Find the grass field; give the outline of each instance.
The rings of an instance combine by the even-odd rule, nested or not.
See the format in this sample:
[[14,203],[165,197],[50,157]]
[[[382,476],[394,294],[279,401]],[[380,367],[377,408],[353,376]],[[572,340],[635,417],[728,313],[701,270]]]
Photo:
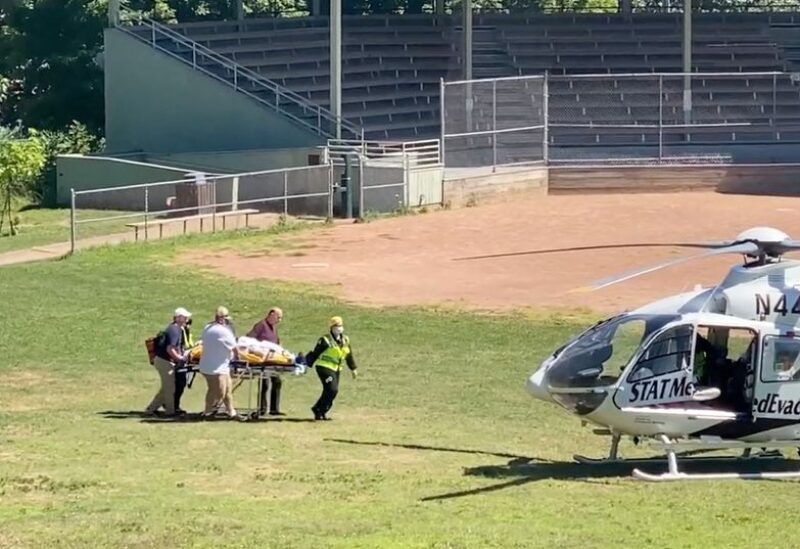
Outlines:
[[[5,226],[0,234],[0,253],[15,251],[38,246],[70,241],[70,212],[69,208],[35,208],[19,211],[14,214],[20,218],[19,234],[10,237]],[[124,224],[140,220],[136,219],[118,219],[109,221],[79,225],[79,237],[84,238],[133,230],[125,228]],[[80,210],[78,219],[87,219],[107,217],[124,213],[122,212],[95,210]]]
[[[469,315],[443,310],[361,308],[336,301],[334,287],[324,290],[266,282],[241,283],[175,266],[174,256],[186,247],[247,245],[250,250],[275,246],[276,233],[198,236],[136,247],[129,245],[81,253],[65,261],[7,268],[1,270],[4,309],[0,332],[0,547],[458,547],[793,547],[800,528],[791,518],[798,485],[790,482],[743,482],[648,485],[629,479],[630,469],[578,466],[570,460],[574,452],[602,455],[607,443],[552,406],[530,400],[524,389],[525,378],[548,353],[589,321],[562,314]],[[157,376],[146,360],[143,340],[165,325],[176,305],[190,308],[200,326],[218,304],[229,306],[241,333],[274,303],[285,308],[282,336],[288,349],[306,352],[326,328],[326,318],[342,314],[362,373],[357,382],[345,376],[331,422],[312,422],[309,407],[318,395],[317,377],[288,378],[284,385],[285,420],[246,423],[149,421],[138,416],[157,388]],[[199,379],[184,399],[183,408],[198,412],[205,388]]]

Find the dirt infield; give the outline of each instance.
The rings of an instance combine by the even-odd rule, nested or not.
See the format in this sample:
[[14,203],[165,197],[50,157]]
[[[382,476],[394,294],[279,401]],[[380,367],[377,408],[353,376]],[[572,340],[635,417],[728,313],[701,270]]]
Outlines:
[[[234,253],[190,254],[185,259],[243,279],[263,278],[339,285],[339,298],[370,305],[415,305],[454,304],[461,307],[496,310],[514,308],[583,308],[605,313],[629,309],[657,298],[718,281],[740,257],[730,256],[698,260],[591,293],[568,293],[593,280],[700,251],[685,248],[667,247],[625,247],[603,250],[563,251],[578,246],[728,240],[751,226],[769,225],[800,239],[800,198],[742,196],[695,192],[670,194],[622,194],[517,198],[513,202],[381,220],[373,223],[336,225],[323,231],[292,237],[303,249],[282,255],[244,257]],[[540,252],[506,257],[470,260],[461,258],[516,252]]]

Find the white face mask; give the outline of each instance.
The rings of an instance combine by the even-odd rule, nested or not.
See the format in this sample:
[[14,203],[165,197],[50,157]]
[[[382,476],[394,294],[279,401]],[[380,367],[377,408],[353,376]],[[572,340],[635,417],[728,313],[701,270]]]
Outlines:
[[343,327],[339,326],[335,326],[331,328],[331,333],[337,338],[341,336],[343,332]]

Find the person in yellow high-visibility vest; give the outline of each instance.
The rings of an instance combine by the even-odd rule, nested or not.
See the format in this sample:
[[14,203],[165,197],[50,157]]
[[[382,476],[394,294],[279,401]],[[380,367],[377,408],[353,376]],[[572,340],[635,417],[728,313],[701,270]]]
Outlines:
[[328,420],[328,414],[338,393],[339,377],[344,362],[351,371],[354,379],[357,378],[357,370],[348,336],[344,335],[344,331],[342,317],[335,316],[330,319],[330,330],[328,334],[319,339],[314,350],[309,353],[306,358],[306,363],[314,367],[322,383],[322,394],[312,408],[315,420]]
[[[174,368],[174,381],[175,385],[174,400],[175,413],[181,415],[187,413],[180,408],[180,402],[188,382],[188,376],[189,370],[184,362]],[[191,316],[181,328],[181,345],[182,349],[187,350],[195,346],[195,343],[191,333],[191,327],[192,321]]]

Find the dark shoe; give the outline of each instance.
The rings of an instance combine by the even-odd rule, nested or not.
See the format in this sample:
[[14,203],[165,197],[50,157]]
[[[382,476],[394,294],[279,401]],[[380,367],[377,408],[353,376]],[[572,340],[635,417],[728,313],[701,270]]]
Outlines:
[[270,414],[268,415],[275,416],[286,416],[286,414],[279,411],[272,411],[268,413]]
[[180,416],[188,414],[187,413],[185,410],[181,409],[177,409],[175,413],[176,416]]
[[320,414],[316,409],[312,407],[311,410],[314,416],[314,419],[318,421],[318,420],[322,420],[324,417],[324,415]]

